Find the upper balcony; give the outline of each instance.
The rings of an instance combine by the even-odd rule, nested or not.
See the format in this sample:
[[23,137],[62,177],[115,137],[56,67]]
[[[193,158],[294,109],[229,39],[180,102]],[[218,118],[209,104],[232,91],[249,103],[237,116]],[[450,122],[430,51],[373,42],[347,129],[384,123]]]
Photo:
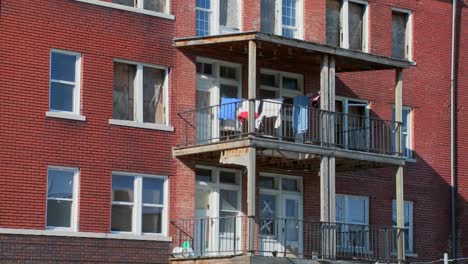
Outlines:
[[[394,143],[400,134],[401,119],[396,122],[369,117],[369,114],[355,115],[335,110],[335,73],[380,70],[397,70],[397,79],[399,84],[402,70],[411,66],[411,62],[404,60],[373,54],[257,32],[244,32],[234,34],[176,39],[173,44],[182,52],[200,57],[213,58],[226,61],[248,61],[248,76],[245,78],[248,84],[248,96],[238,88],[234,96],[223,96],[242,98],[230,103],[222,102],[223,90],[218,84],[205,91],[217,90],[215,98],[197,98],[197,102],[204,99],[206,103],[179,113],[179,136],[178,145],[174,150],[174,155],[179,158],[190,159],[220,160],[222,152],[226,150],[250,147],[257,147],[257,153],[277,161],[290,159],[294,167],[303,163],[306,167],[318,165],[311,160],[323,156],[333,156],[338,158],[337,165],[358,167],[359,161],[365,166],[404,165],[404,161]],[[280,64],[282,68],[299,69],[312,69],[316,76],[307,76],[309,80],[313,79],[320,83],[320,98],[314,108],[311,100],[313,91],[304,89],[293,95],[261,95],[263,82],[257,87],[257,72],[261,72],[265,68],[257,69],[257,63],[263,67]],[[309,101],[298,105],[293,98],[307,95]],[[197,86],[197,96],[203,92]],[[401,100],[400,95],[396,93],[396,99]],[[265,100],[265,98],[277,98],[273,100]]]

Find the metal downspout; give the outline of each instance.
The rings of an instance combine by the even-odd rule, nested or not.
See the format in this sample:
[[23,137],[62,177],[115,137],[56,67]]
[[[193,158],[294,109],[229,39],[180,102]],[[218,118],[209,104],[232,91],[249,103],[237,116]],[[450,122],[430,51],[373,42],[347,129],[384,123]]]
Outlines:
[[456,184],[455,173],[456,165],[455,161],[456,157],[455,147],[455,133],[456,135],[455,126],[456,121],[455,116],[455,99],[456,101],[454,88],[455,66],[455,42],[456,16],[457,0],[453,0],[452,5],[452,32],[451,55],[451,61],[450,94],[451,107],[450,112],[450,161],[451,185],[451,234],[452,258],[456,258],[457,250],[456,225]]

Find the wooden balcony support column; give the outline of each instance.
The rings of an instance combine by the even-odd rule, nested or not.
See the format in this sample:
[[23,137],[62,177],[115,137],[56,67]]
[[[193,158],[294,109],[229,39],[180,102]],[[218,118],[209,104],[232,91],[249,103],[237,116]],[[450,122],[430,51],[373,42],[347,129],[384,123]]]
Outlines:
[[[397,249],[398,263],[403,264],[405,261],[405,252],[404,211],[404,185],[403,170],[403,166],[399,166],[396,173],[396,200],[397,222]],[[402,118],[402,105],[403,83],[403,76],[402,69],[397,69],[396,72],[395,102],[395,121],[401,123],[398,127],[395,132],[395,149],[401,156],[404,151],[402,144],[402,130],[401,126]]]

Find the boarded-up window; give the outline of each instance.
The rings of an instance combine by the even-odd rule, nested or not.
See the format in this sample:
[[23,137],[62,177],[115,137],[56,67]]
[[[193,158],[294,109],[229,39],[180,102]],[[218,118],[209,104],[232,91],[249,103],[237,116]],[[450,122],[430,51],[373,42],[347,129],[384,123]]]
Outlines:
[[159,12],[164,13],[166,9],[166,0],[144,0],[143,7],[144,9]]
[[114,78],[113,101],[113,113],[112,118],[122,120],[134,120],[134,88],[136,72],[136,66],[122,63],[114,63]]
[[165,122],[164,91],[163,87],[165,74],[164,70],[147,67],[143,67],[143,122],[148,123],[153,123],[164,124]]
[[219,20],[221,31],[238,31],[240,27],[239,26],[239,7],[238,0],[220,0],[220,5]]
[[392,15],[392,56],[399,58],[405,58],[407,53],[407,25],[408,15],[403,13],[393,12]]
[[275,0],[261,0],[261,31],[267,33],[274,34],[275,32],[275,15],[276,11],[275,4]]
[[362,50],[363,48],[363,27],[365,7],[364,5],[351,2],[349,2],[349,12],[348,16],[349,20],[349,49]]
[[340,14],[341,4],[339,0],[327,0],[326,7],[326,43],[330,45],[336,46],[340,47]]

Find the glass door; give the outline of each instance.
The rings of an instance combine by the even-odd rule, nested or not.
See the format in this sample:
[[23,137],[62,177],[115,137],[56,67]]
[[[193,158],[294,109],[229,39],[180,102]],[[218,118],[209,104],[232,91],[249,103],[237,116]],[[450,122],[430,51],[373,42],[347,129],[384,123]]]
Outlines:
[[286,256],[291,257],[300,257],[302,254],[302,221],[300,203],[300,198],[296,195],[283,195],[282,204],[283,209],[282,230],[281,234],[283,242],[282,244],[286,253]]

